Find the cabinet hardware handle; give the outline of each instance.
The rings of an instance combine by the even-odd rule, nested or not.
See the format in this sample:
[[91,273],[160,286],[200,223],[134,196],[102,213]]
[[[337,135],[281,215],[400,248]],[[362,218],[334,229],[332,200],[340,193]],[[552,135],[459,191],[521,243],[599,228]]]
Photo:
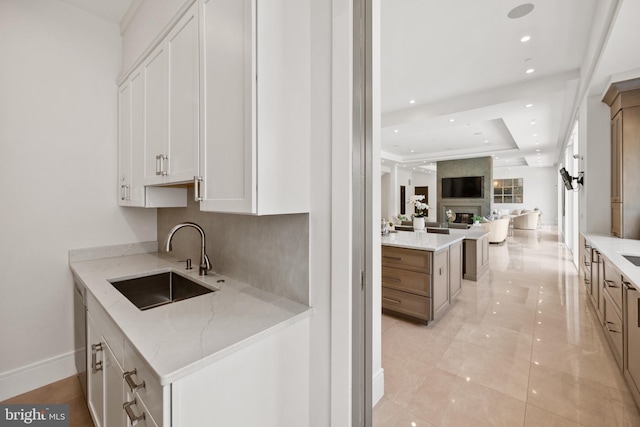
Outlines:
[[387,297],[383,297],[383,300],[398,304],[401,304],[401,301],[388,298]]
[[156,156],[156,175],[164,176],[168,175],[167,168],[168,170],[166,163],[165,165],[165,160],[168,165],[168,156],[163,154],[160,154]]
[[99,343],[97,344],[92,344],[91,349],[92,353],[91,358],[92,356],[91,363],[92,373],[95,374],[99,371],[101,371],[103,366],[103,362],[101,361],[97,361],[97,353],[103,349],[102,344],[103,343]]
[[391,259],[396,260],[400,260],[403,258],[399,257],[396,257],[384,255],[383,258]]
[[616,325],[615,323],[608,321],[606,321],[606,326],[608,331],[614,333],[621,333],[621,331],[616,330],[609,328],[609,325]]
[[608,287],[612,288],[616,288],[617,289],[621,287],[619,286],[617,286],[611,283],[615,283],[613,281],[609,280],[604,280],[604,281]]
[[134,370],[126,372],[122,375],[125,380],[132,393],[133,393],[140,389],[144,389],[146,385],[144,379],[141,384],[136,384],[134,380],[132,378],[133,375],[137,375],[137,369],[134,369]]
[[202,192],[202,187],[201,189],[203,178],[202,176],[194,176],[194,186],[195,200],[196,202],[204,200],[203,199]]
[[121,200],[126,200],[126,185],[121,185]]
[[383,276],[383,279],[387,281],[401,282],[401,280],[400,278],[385,276]]
[[131,200],[131,186],[126,184],[125,193],[126,200]]
[[137,401],[134,397],[133,401],[127,402],[123,404],[123,407],[131,423],[132,427],[136,425],[139,422],[145,419],[145,415],[144,411],[141,415],[137,416],[136,416],[131,406],[136,405]]

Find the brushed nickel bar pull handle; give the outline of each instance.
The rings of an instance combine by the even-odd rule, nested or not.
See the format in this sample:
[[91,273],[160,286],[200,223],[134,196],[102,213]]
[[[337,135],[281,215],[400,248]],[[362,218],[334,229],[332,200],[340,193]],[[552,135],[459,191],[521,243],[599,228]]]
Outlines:
[[620,288],[620,286],[616,286],[613,281],[604,279],[604,281],[607,286],[611,288],[616,288],[616,289]]
[[134,400],[123,404],[123,407],[131,423],[132,427],[136,425],[139,422],[145,419],[145,415],[144,411],[141,415],[137,416],[136,416],[131,406],[135,405],[137,402],[135,398],[134,399]]
[[619,331],[609,328],[609,325],[615,325],[615,323],[608,321],[606,321],[606,326],[608,331],[614,333],[621,333],[623,332]]
[[134,380],[132,378],[133,375],[137,375],[137,369],[134,369],[134,370],[126,372],[122,375],[125,380],[132,393],[133,393],[140,389],[144,389],[146,386],[145,381],[141,381],[143,382],[139,384],[136,384]]
[[201,201],[203,200],[202,191],[202,185],[203,177],[201,176],[194,176],[194,197],[196,202]]
[[126,185],[121,185],[121,192],[120,196],[122,201],[126,200]]
[[[163,154],[160,154],[156,156],[156,175],[163,176],[169,175],[168,174],[168,162],[169,158],[168,156]],[[165,163],[166,160],[166,165]]]
[[99,371],[101,371],[103,366],[103,362],[101,361],[97,361],[97,353],[103,349],[102,347],[102,343],[97,343],[99,344],[92,344],[91,349],[92,353],[91,358],[91,363],[92,373],[95,374]]
[[388,298],[387,297],[383,297],[383,300],[398,304],[401,304],[401,301]]

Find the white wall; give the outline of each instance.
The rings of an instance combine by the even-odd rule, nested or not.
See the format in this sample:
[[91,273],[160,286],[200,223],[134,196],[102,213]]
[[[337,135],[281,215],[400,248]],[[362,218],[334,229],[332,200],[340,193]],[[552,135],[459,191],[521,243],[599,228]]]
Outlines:
[[414,190],[416,186],[425,186],[429,187],[429,197],[428,204],[430,208],[426,220],[428,222],[436,222],[437,220],[438,205],[437,184],[437,172],[426,173],[414,172],[412,175],[412,185],[411,194],[415,194]]
[[509,209],[509,211],[527,209],[531,210],[537,207],[542,213],[542,223],[545,225],[558,225],[558,203],[557,199],[558,191],[557,183],[558,169],[555,167],[540,167],[519,166],[515,167],[502,167],[493,169],[493,179],[523,178],[523,191],[524,203],[518,204],[492,204],[492,209]]
[[[415,194],[415,186],[429,186],[429,214],[425,221],[436,221],[437,213],[437,176],[436,172],[428,173],[409,171],[403,168],[391,167],[382,168],[389,171],[381,176],[381,214],[383,218],[397,222],[397,216],[400,212],[400,201],[399,190],[392,194],[393,190],[391,187],[394,181],[393,176],[394,170],[396,170],[397,178],[396,182],[398,187],[405,185],[405,196],[407,200],[410,196]],[[413,213],[411,205],[405,205],[405,212],[408,217]]]
[[0,315],[0,400],[73,374],[73,281],[68,267],[67,250],[76,248],[156,240],[156,218],[154,210],[122,209],[116,205],[116,79],[120,68],[121,42],[118,26],[95,17],[56,0],[1,0],[0,5],[0,50],[3,54],[0,79],[0,196],[2,225],[0,251],[1,290]]

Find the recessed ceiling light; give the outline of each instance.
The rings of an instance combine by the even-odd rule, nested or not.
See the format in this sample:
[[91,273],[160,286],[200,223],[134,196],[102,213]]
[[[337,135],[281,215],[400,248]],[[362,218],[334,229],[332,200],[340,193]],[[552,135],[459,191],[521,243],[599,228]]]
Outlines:
[[536,149],[536,152],[540,152],[540,149]]
[[384,163],[384,159],[382,159],[381,162]]
[[408,165],[404,165],[402,166],[406,168],[407,166]]
[[523,43],[528,42],[531,38],[531,36],[527,35],[524,36],[519,40]]
[[453,119],[449,119],[449,122],[455,122],[455,119],[451,118]]
[[398,129],[394,129],[394,133],[398,133],[400,131]]
[[411,104],[415,104],[416,101],[413,99],[408,102]]
[[512,19],[518,19],[523,17],[529,14],[534,9],[534,5],[530,3],[525,3],[520,5],[519,5],[509,11],[507,16]]
[[425,161],[422,162],[425,163],[426,163],[426,159]]
[[490,141],[486,139],[485,138],[484,142],[487,143]]
[[495,159],[499,159],[499,157],[495,156]]
[[416,151],[412,149],[411,150],[410,148],[410,152],[413,153]]
[[530,108],[534,105],[530,103],[528,104],[526,104],[526,108]]
[[539,142],[536,142],[535,145],[539,145]]
[[530,68],[526,70],[526,73],[529,74],[533,73],[535,70],[536,69]]
[[533,137],[538,137],[538,134],[533,134]]
[[532,119],[530,123],[531,125],[535,125],[536,124],[536,120],[534,119]]

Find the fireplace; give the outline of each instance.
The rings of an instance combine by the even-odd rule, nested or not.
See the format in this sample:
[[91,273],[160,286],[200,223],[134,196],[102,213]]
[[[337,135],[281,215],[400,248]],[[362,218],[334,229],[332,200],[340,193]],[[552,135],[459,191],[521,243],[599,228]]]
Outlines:
[[456,216],[453,222],[457,223],[466,224],[472,224],[473,222],[473,218],[475,215],[474,213],[462,212],[456,212]]

